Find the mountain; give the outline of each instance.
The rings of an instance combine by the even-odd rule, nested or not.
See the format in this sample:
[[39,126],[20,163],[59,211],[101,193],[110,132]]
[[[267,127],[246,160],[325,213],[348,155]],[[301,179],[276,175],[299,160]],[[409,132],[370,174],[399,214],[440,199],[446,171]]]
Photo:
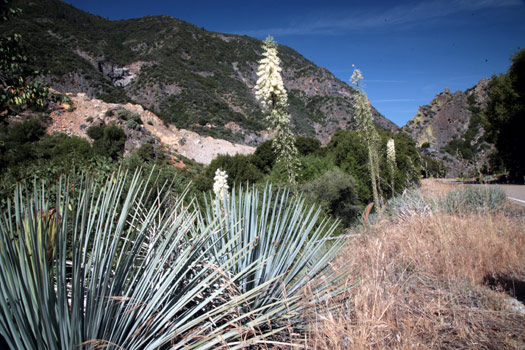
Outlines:
[[485,141],[485,131],[482,124],[482,112],[487,104],[489,79],[483,79],[466,91],[458,91],[453,93],[448,89],[438,94],[428,105],[420,106],[418,113],[401,129],[411,135],[421,149],[422,153],[435,159],[443,161],[448,170],[447,176],[455,177],[461,175],[477,175],[477,171],[486,163],[488,155],[494,147]]
[[[4,33],[16,32],[21,34],[29,57],[36,69],[42,72],[49,85],[60,92],[85,93],[91,98],[100,98],[106,102],[119,103],[135,102],[154,112],[166,123],[197,132],[249,145],[256,145],[267,138],[262,112],[254,96],[257,63],[261,56],[261,41],[251,37],[211,32],[168,16],[149,16],[135,19],[112,21],[84,12],[58,0],[15,0],[12,5],[22,9],[22,15],[0,27]],[[289,94],[290,113],[296,134],[316,137],[325,144],[336,130],[354,127],[352,102],[355,91],[327,70],[317,66],[289,47],[280,45],[279,50],[283,71],[283,79]],[[397,129],[396,125],[373,109],[376,125],[386,129]]]

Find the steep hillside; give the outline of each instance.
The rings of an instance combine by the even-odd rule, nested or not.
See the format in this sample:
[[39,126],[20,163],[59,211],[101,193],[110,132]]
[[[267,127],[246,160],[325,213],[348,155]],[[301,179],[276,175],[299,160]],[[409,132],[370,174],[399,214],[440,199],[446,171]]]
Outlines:
[[481,112],[486,107],[488,95],[488,79],[483,79],[470,89],[453,93],[448,89],[438,94],[428,105],[420,106],[417,114],[402,129],[411,135],[424,154],[428,155],[435,159],[442,160],[448,168],[448,176],[454,176],[476,174],[477,170],[485,163],[492,146],[485,141]]
[[[129,103],[125,104],[106,103],[100,100],[88,98],[85,93],[68,94],[68,95],[70,102],[50,114],[51,123],[47,129],[48,133],[58,132],[81,137],[92,141],[87,134],[89,127],[93,126],[114,124],[122,128],[126,134],[127,138],[125,148],[127,153],[136,150],[142,145],[147,143],[152,144],[156,147],[164,147],[171,155],[178,154],[204,164],[209,164],[218,154],[252,154],[256,149],[247,145],[234,144],[228,141],[207,136],[202,136],[192,131],[177,128],[172,125],[166,125],[153,113],[144,109],[139,105]],[[174,165],[183,165],[172,156],[172,160],[178,163]]]
[[[23,15],[1,26],[2,32],[17,32],[22,34],[28,55],[36,64],[35,68],[44,73],[50,86],[61,92],[85,92],[87,96],[118,103],[135,102],[154,112],[166,123],[195,131],[200,134],[229,139],[246,144],[255,145],[265,139],[262,113],[254,96],[257,62],[260,58],[261,41],[250,37],[210,32],[168,16],[151,16],[129,20],[111,21],[89,14],[57,0],[15,0],[13,4],[23,9]],[[290,109],[297,134],[314,136],[324,142],[338,129],[353,128],[352,96],[355,92],[349,85],[337,79],[326,69],[318,67],[289,47],[279,46],[280,56],[283,63],[283,77],[289,93]],[[376,124],[387,129],[397,128],[394,124],[374,110]]]

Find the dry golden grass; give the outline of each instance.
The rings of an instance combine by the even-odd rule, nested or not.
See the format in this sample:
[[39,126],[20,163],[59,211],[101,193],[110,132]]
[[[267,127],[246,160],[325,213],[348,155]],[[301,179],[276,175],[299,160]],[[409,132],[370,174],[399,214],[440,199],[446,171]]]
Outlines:
[[[525,280],[525,221],[522,210],[513,208],[522,215],[510,215],[505,211],[454,216],[434,211],[432,215],[424,217],[415,215],[401,222],[382,221],[372,226],[366,234],[351,241],[337,262],[351,273],[349,279],[358,283],[347,292],[345,301],[331,300],[324,311],[307,320],[309,332],[304,344],[309,349],[525,349],[525,316],[509,309],[507,295],[492,290],[483,284],[485,276],[511,276]],[[433,198],[446,194],[453,186],[434,182],[425,182],[420,192]]]

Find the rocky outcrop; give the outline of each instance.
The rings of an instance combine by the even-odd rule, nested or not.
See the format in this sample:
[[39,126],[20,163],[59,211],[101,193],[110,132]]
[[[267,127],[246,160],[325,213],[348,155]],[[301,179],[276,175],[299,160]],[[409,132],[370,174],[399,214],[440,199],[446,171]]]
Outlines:
[[492,148],[484,139],[484,131],[481,119],[482,110],[487,106],[489,79],[483,79],[473,87],[465,91],[457,91],[453,93],[448,89],[438,94],[428,105],[420,106],[418,112],[403,128],[416,142],[424,154],[444,162],[448,170],[448,176],[454,177],[460,175],[477,175],[476,171],[485,163]]
[[112,85],[118,87],[123,87],[128,86],[137,75],[140,71],[141,66],[147,62],[140,61],[135,62],[128,67],[119,67],[109,61],[103,57],[96,58],[91,56],[90,53],[77,49],[75,51],[79,56],[87,61],[96,69],[110,80]]

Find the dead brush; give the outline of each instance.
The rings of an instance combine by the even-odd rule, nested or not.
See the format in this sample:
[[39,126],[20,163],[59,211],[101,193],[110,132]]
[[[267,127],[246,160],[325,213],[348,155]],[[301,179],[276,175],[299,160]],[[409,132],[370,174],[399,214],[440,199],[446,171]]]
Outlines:
[[[325,312],[321,310],[315,319],[308,319],[309,333],[303,345],[307,349],[522,349],[525,344],[524,328],[525,316],[509,310],[506,302],[508,296],[490,289],[482,284],[486,275],[504,275],[525,276],[525,255],[522,248],[525,244],[525,220],[523,216],[510,216],[501,211],[480,214],[472,213],[460,216],[451,215],[435,211],[432,216],[413,216],[395,224],[390,221],[376,222],[369,230],[367,235],[353,239],[340,255],[337,263],[352,272],[348,278],[359,281],[355,287],[347,292],[345,303],[341,303],[337,310],[332,303]],[[422,189],[424,195],[446,194],[451,186],[425,182]]]

